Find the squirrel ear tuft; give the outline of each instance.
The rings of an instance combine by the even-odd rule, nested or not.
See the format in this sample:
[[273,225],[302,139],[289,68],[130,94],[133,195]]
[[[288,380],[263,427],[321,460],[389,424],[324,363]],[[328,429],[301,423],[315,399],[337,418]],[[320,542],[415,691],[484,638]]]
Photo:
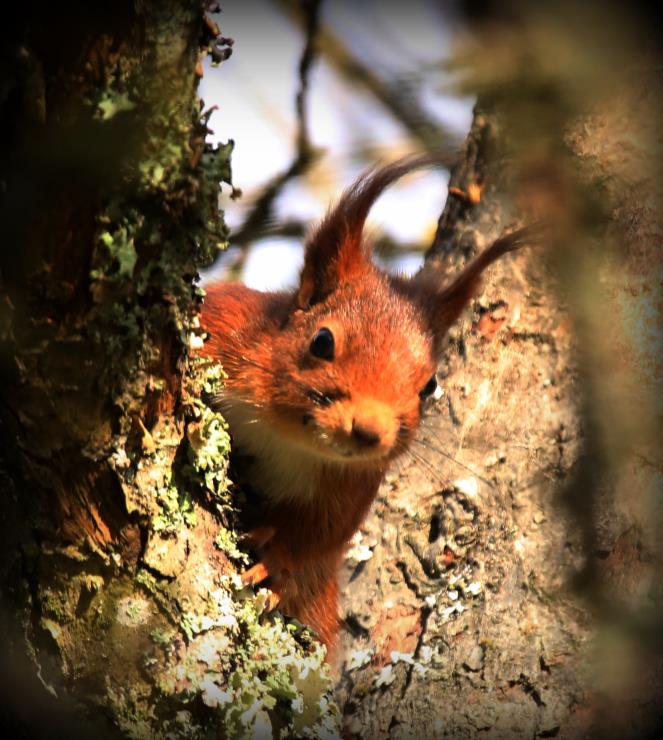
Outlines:
[[302,270],[297,300],[298,307],[305,309],[323,300],[342,283],[354,280],[366,269],[369,257],[363,241],[363,229],[370,208],[385,188],[409,172],[426,167],[446,164],[438,154],[403,158],[391,164],[364,173],[351,187],[344,192],[336,206],[332,208],[307,241],[304,266]]
[[[436,353],[441,349],[443,339],[451,326],[456,320],[478,288],[481,276],[485,268],[505,254],[527,244],[536,242],[540,231],[535,227],[525,227],[500,237],[471,261],[451,283],[440,289],[436,288],[429,304],[430,319],[434,337],[434,342]],[[428,273],[412,279],[415,285],[419,281],[428,288],[429,295],[432,282],[436,282],[434,275]]]

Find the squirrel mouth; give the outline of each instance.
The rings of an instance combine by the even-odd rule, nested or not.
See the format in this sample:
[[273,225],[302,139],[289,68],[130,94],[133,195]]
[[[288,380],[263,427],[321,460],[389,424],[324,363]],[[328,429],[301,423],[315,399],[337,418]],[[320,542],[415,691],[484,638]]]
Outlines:
[[390,450],[359,450],[345,449],[336,445],[332,445],[327,443],[325,447],[326,456],[338,461],[350,464],[355,463],[359,464],[364,463],[369,464],[384,461],[389,457]]
[[[317,423],[313,415],[307,412],[302,415],[301,421],[303,426],[308,427],[311,433],[306,435],[306,446],[316,453],[324,457],[344,462],[367,462],[381,460],[389,456],[392,450],[379,443],[379,439],[369,444],[355,439],[350,435],[340,432],[328,431]],[[298,435],[300,442],[303,441],[302,436]]]
[[387,459],[392,451],[392,448],[378,442],[368,445],[344,433],[330,433],[318,428],[315,437],[317,449],[323,448],[327,455],[345,462],[369,463]]
[[306,412],[301,415],[301,422],[307,433],[297,435],[301,442],[303,436],[307,444],[324,457],[347,463],[372,463],[383,461],[391,456],[393,452],[393,445],[386,444],[384,439],[380,434],[354,423],[349,430],[336,427],[330,428],[323,424],[311,413]]

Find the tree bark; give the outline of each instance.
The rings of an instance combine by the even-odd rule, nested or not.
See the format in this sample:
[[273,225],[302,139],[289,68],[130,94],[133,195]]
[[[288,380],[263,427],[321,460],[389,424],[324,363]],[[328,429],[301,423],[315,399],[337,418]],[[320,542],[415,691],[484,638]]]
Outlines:
[[228,438],[222,418],[208,406],[221,381],[220,369],[192,360],[188,350],[199,343],[197,318],[202,291],[193,284],[199,268],[210,263],[228,236],[218,209],[219,181],[230,183],[230,144],[214,149],[205,144],[206,127],[196,90],[203,52],[220,61],[229,52],[200,0],[187,2],[31,3],[5,22],[0,91],[3,138],[1,160],[3,244],[0,256],[1,425],[0,506],[3,528],[0,579],[2,586],[2,720],[22,736],[201,736],[209,732],[231,737],[275,726],[294,733],[332,721],[321,648],[305,633],[287,628],[277,616],[259,620],[260,603],[231,582],[239,554],[232,531],[232,503],[226,478]]
[[[545,12],[534,19],[538,26],[492,23],[479,31],[471,66],[483,97],[459,161],[428,261],[447,264],[449,272],[518,220],[547,217],[550,232],[540,245],[506,259],[492,269],[467,318],[452,333],[440,372],[445,389],[408,460],[388,479],[347,560],[344,577],[345,669],[338,688],[347,736],[364,738],[461,737],[652,737],[663,718],[660,637],[661,515],[661,396],[660,324],[663,227],[659,214],[661,184],[660,79],[651,60],[632,61],[612,76],[614,60],[601,57],[582,99],[569,102],[570,70],[553,68],[552,79],[538,73],[544,48],[533,43],[549,34],[559,50],[563,39],[553,38],[563,13],[548,26]],[[580,31],[564,28],[566,46],[579,42]],[[514,75],[506,83],[496,58]]]

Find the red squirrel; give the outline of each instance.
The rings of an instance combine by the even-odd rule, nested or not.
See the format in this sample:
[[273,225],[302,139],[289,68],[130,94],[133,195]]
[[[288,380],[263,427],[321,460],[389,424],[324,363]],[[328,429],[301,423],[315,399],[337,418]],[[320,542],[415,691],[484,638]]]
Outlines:
[[337,572],[348,542],[366,515],[390,463],[410,445],[421,420],[423,401],[437,390],[436,363],[446,333],[476,290],[482,272],[491,262],[522,244],[527,235],[523,229],[497,239],[445,286],[434,272],[421,273],[409,279],[391,276],[373,265],[362,230],[370,207],[387,186],[412,170],[432,164],[429,158],[407,158],[364,174],[346,191],[308,239],[299,285],[293,292],[261,292],[233,282],[209,285],[202,315],[204,329],[210,334],[203,353],[221,362],[228,376],[219,405],[229,425],[235,450],[249,458],[248,481],[261,497],[258,519],[249,537],[261,552],[261,560],[243,575],[244,583],[256,585],[268,580],[274,606],[312,627],[331,650],[339,628]]

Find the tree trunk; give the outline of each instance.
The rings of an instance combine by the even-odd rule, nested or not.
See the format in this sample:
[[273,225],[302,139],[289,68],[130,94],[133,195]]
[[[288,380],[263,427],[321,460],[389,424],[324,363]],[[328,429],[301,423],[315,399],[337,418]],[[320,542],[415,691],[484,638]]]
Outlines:
[[199,343],[196,318],[201,292],[193,282],[199,268],[210,263],[227,237],[218,209],[219,180],[229,183],[231,143],[214,151],[205,144],[206,127],[196,90],[202,52],[210,52],[217,61],[228,54],[201,0],[187,2],[31,3],[3,23],[1,194],[3,238],[0,260],[1,422],[0,509],[3,526],[1,569],[3,646],[0,661],[3,696],[0,718],[22,736],[201,736],[208,732],[230,737],[273,724],[292,732],[328,719],[321,649],[303,632],[290,630],[276,617],[259,621],[260,604],[230,581],[238,553],[231,531],[232,510],[226,477],[228,438],[222,419],[206,405],[220,382],[220,369],[191,360],[188,348]]
[[[222,420],[208,405],[222,379],[217,368],[190,359],[188,347],[198,345],[196,271],[211,260],[227,234],[217,212],[218,182],[230,180],[230,146],[209,150],[194,87],[201,46],[223,58],[199,1],[53,6],[38,1],[5,23],[0,92],[2,143],[0,154],[3,241],[0,256],[0,513],[2,517],[2,705],[0,719],[22,736],[264,736],[332,733],[335,720],[321,650],[306,631],[260,612],[261,599],[235,587],[232,575],[243,558],[236,545],[233,501],[226,478],[228,439]],[[452,332],[442,372],[446,389],[412,453],[389,478],[346,564],[346,669],[337,688],[348,734],[363,737],[559,737],[644,735],[660,717],[660,497],[660,364],[655,316],[660,307],[660,111],[660,81],[644,67],[625,78],[604,63],[594,98],[563,99],[564,69],[547,77],[527,76],[534,59],[549,61],[543,44],[507,89],[480,74],[503,69],[516,45],[509,34],[483,39],[483,53],[472,58],[487,105],[477,113],[429,258],[456,266],[530,208],[553,215],[555,234],[546,247],[519,254],[493,269],[469,319]]]
[[[452,173],[449,195],[428,260],[446,263],[451,271],[519,219],[545,218],[552,224],[543,242],[495,265],[465,322],[452,331],[441,371],[444,390],[408,460],[387,480],[345,566],[346,667],[338,689],[347,735],[359,738],[645,737],[663,723],[661,652],[661,397],[660,323],[663,228],[659,214],[661,197],[660,79],[648,61],[638,64],[600,57],[581,98],[566,98],[583,66],[564,70],[565,58],[543,59],[546,49],[588,43],[580,30],[563,27],[570,16],[538,14],[516,3],[524,25],[487,23],[472,51],[473,83],[484,92],[457,168]],[[506,80],[497,60],[514,76]]]

